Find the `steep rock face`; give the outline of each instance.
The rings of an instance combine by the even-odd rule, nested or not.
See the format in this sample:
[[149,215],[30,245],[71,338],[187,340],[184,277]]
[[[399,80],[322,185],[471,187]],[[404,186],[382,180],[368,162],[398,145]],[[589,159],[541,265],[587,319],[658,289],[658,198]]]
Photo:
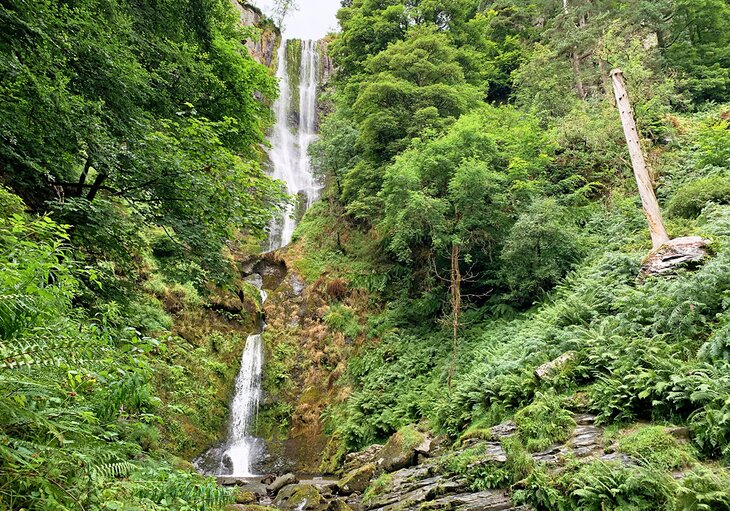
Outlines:
[[230,0],[238,12],[241,25],[254,28],[254,32],[245,43],[252,57],[257,61],[271,68],[275,63],[276,50],[281,41],[281,34],[279,28],[256,7],[249,3],[241,0]]

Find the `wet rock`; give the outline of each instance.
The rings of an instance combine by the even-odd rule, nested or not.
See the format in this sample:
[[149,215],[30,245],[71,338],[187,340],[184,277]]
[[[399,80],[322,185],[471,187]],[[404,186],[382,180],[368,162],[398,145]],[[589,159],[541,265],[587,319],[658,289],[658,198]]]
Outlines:
[[690,438],[690,429],[687,427],[669,427],[665,430],[668,434],[679,440],[683,440],[688,441]]
[[273,502],[274,506],[285,511],[327,511],[329,504],[314,485],[306,484],[291,484],[281,489],[277,495]]
[[496,442],[486,442],[486,452],[480,456],[480,460],[472,465],[495,464],[501,464],[506,462],[507,460],[506,454],[501,444]]
[[574,431],[572,437],[567,444],[571,449],[573,454],[577,457],[585,457],[602,453],[602,448],[601,443],[603,434],[603,430],[595,426],[588,425],[586,426],[577,426]]
[[592,425],[595,423],[596,417],[595,415],[587,414],[577,414],[573,417],[577,426],[583,426]]
[[561,355],[557,358],[540,366],[535,369],[535,375],[539,380],[543,380],[553,375],[559,371],[575,358],[576,352],[570,351]]
[[419,445],[415,447],[415,451],[417,455],[422,455],[427,456],[431,453],[432,445],[432,438],[426,436],[423,440]]
[[338,492],[344,495],[349,495],[353,493],[361,493],[365,491],[374,475],[376,470],[376,465],[373,463],[369,463],[359,468],[353,470],[349,472],[341,479],[337,483]]
[[629,456],[623,453],[615,452],[610,453],[599,456],[601,460],[610,462],[617,461],[624,465],[633,465],[634,463]]
[[378,458],[378,454],[383,447],[381,444],[374,444],[369,447],[361,451],[348,454],[345,458],[345,462],[342,467],[342,472],[346,473],[369,463],[375,463]]
[[390,472],[411,466],[416,462],[416,447],[421,446],[426,439],[424,434],[416,430],[414,426],[408,426],[393,434],[378,453],[378,465],[380,469],[386,472]]
[[278,259],[275,255],[269,253],[262,256],[262,257],[254,266],[254,272],[262,276],[263,286],[266,289],[275,289],[279,287],[286,277],[288,273],[286,265],[282,260]]
[[330,502],[328,506],[327,511],[352,511],[352,507],[342,499],[335,499]]
[[454,495],[450,495],[436,499],[421,506],[417,509],[424,510],[474,511],[525,511],[531,508],[524,506],[515,507],[512,503],[510,498],[505,492],[496,490],[488,490],[474,493],[463,493]]
[[497,440],[504,438],[513,436],[517,431],[517,426],[515,422],[510,420],[493,427],[489,431],[496,441]]
[[272,495],[276,495],[281,489],[288,485],[292,485],[298,483],[298,480],[294,474],[289,473],[276,478],[267,488],[268,493]]

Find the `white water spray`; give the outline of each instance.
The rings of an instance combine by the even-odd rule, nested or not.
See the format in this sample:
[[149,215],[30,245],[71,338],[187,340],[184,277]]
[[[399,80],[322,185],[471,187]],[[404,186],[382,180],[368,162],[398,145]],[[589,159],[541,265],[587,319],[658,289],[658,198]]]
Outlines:
[[272,177],[281,180],[286,184],[288,193],[296,197],[299,202],[298,207],[289,206],[282,216],[274,220],[271,225],[268,246],[269,251],[285,246],[290,242],[297,221],[295,211],[309,208],[318,195],[319,186],[314,178],[308,151],[310,144],[317,138],[317,90],[319,82],[320,62],[317,41],[301,41],[301,61],[299,67],[299,94],[298,119],[292,119],[292,92],[290,83],[286,49],[289,44],[299,44],[300,40],[282,42],[278,51],[278,63],[276,75],[280,84],[280,94],[274,105],[276,121],[270,140],[272,148],[269,152],[272,168]]
[[232,476],[247,477],[255,475],[252,468],[252,462],[256,454],[258,439],[250,435],[255,420],[261,395],[261,381],[263,362],[262,338],[260,334],[248,336],[241,361],[241,368],[236,381],[235,394],[231,409],[231,418],[229,428],[229,446],[225,454],[230,460],[232,467]]

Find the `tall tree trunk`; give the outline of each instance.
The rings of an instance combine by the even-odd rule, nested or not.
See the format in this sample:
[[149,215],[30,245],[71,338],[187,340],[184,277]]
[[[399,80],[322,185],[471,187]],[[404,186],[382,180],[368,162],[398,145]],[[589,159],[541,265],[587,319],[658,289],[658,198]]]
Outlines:
[[611,73],[616,101],[619,111],[631,159],[632,165],[642,202],[644,212],[648,222],[652,241],[653,249],[657,249],[670,240],[663,223],[662,217],[654,191],[652,180],[649,174],[641,147],[637,128],[631,105],[625,85],[623,74],[620,69],[614,69]]
[[86,198],[91,203],[95,198],[103,183],[107,179],[108,175],[104,173],[97,174],[97,176],[88,193]]
[[452,242],[451,257],[451,264],[450,284],[452,312],[453,353],[448,375],[448,387],[451,391],[452,384],[458,352],[458,335],[461,306],[461,282],[462,278],[459,265],[460,255],[460,245],[454,241]]

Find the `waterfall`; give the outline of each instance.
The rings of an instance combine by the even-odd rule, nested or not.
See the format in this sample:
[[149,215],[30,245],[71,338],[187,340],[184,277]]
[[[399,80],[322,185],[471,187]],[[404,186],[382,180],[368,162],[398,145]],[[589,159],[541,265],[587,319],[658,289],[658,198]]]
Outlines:
[[[317,41],[284,40],[280,46],[278,53],[277,76],[280,86],[280,94],[274,105],[276,122],[270,138],[271,148],[269,155],[273,177],[285,183],[289,194],[296,197],[298,204],[289,206],[280,218],[274,219],[271,224],[268,245],[268,251],[286,246],[290,241],[298,219],[317,197],[319,186],[313,175],[308,149],[317,136],[317,93],[320,71],[320,56]],[[297,95],[293,94],[287,55],[289,50],[296,50],[296,45],[300,45],[301,57],[299,64]],[[293,103],[298,96],[298,105]]]
[[[317,137],[317,93],[321,65],[317,41],[288,40],[282,42],[278,51],[278,63],[276,75],[280,84],[280,94],[274,105],[276,122],[269,138],[271,145],[269,156],[272,177],[285,182],[289,194],[297,197],[298,203],[289,207],[281,217],[271,221],[268,250],[274,250],[287,245],[291,240],[297,220],[318,196],[319,186],[314,178],[307,148]],[[255,475],[255,461],[264,453],[262,439],[252,436],[262,392],[261,385],[263,365],[263,346],[261,334],[266,326],[262,323],[258,332],[248,336],[241,360],[241,368],[236,380],[234,398],[231,404],[231,414],[226,441],[213,447],[193,461],[195,466],[203,474],[238,477],[251,477]],[[287,55],[289,48],[294,55],[301,55],[298,65],[298,87],[293,91]],[[260,290],[263,304],[266,298],[261,275],[254,273],[245,280]]]
[[260,333],[248,336],[241,361],[241,368],[236,381],[235,394],[231,408],[231,416],[229,428],[229,446],[225,454],[230,460],[232,467],[231,475],[245,477],[253,476],[252,462],[255,456],[259,442],[257,438],[251,436],[251,429],[257,413],[261,394],[261,383],[263,355],[262,340]]

